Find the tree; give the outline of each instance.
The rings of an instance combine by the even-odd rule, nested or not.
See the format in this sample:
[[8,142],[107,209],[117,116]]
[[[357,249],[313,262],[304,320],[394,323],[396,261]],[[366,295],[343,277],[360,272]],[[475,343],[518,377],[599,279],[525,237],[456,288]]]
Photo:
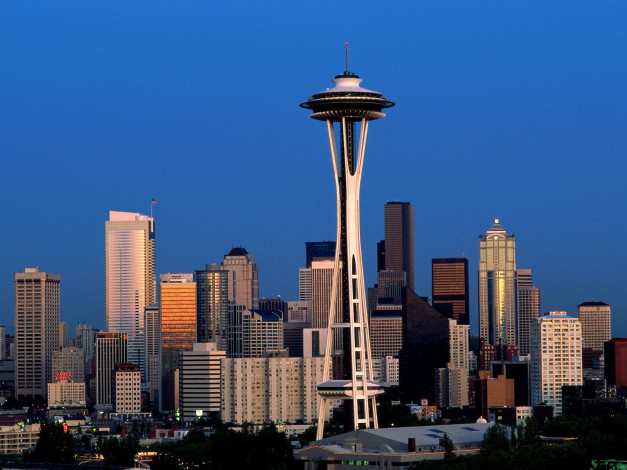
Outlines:
[[34,462],[59,463],[74,463],[74,443],[72,435],[64,429],[62,424],[50,422],[45,422],[41,424],[39,439],[35,448],[31,453],[25,454],[24,460]]
[[454,444],[452,440],[450,438],[447,433],[444,433],[443,437],[441,439],[441,445],[443,448],[445,452],[445,459],[449,459],[453,457],[454,455],[453,450],[454,452]]
[[498,424],[494,424],[485,432],[482,444],[482,452],[487,455],[489,455],[499,451],[505,451],[509,450],[511,446],[509,436],[508,427]]

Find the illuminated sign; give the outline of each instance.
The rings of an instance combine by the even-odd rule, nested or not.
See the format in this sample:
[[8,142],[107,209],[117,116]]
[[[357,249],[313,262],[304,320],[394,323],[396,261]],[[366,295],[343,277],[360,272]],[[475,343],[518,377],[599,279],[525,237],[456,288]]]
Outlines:
[[69,371],[65,371],[63,372],[56,372],[55,377],[57,382],[60,381],[70,381],[71,379],[71,372]]

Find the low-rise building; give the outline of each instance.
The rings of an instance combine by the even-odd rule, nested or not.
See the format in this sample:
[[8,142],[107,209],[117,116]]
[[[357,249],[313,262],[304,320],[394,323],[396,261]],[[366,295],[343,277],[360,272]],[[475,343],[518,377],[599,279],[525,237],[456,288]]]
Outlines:
[[75,382],[67,380],[62,380],[47,384],[48,398],[48,408],[67,408],[86,407],[86,401],[85,382]]
[[17,425],[11,426],[4,426],[0,427],[0,454],[20,454],[25,451],[34,448],[39,440],[40,426],[39,424],[33,424],[22,426]]
[[352,470],[357,466],[366,466],[370,468],[402,470],[412,468],[422,460],[444,459],[445,451],[440,442],[445,434],[453,441],[455,455],[465,455],[479,453],[484,434],[494,424],[490,423],[473,423],[471,424],[440,425],[379,429],[361,429],[317,441],[312,445],[294,453],[294,458],[302,463],[301,468],[305,470],[331,469],[336,470]]

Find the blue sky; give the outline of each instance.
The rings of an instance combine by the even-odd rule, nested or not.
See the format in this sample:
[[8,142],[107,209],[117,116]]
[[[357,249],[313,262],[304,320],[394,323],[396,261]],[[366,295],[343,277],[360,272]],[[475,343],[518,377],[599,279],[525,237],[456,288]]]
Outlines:
[[308,118],[298,104],[327,87],[344,66],[344,42],[350,42],[350,68],[364,79],[364,87],[382,92],[398,104],[370,128],[362,186],[362,238],[367,286],[376,282],[375,243],[383,237],[383,206],[387,200],[411,201],[415,208],[416,291],[430,296],[430,258],[467,255],[470,267],[472,331],[476,331],[478,238],[496,218],[517,237],[517,266],[534,269],[534,283],[541,289],[542,309],[575,312],[577,303],[599,299],[613,306],[613,336],[627,336],[624,234],[627,230],[625,183],[627,139],[627,4],[622,2],[534,1],[308,2],[203,2],[199,1],[0,2],[0,209],[3,217],[0,226],[0,323],[13,326],[13,273],[34,265],[62,275],[62,320],[83,321],[104,328],[104,223],[110,210],[149,212],[151,197],[159,201],[156,212],[158,272],[190,272],[220,259],[234,246],[245,246],[259,261],[261,295],[297,298],[297,270],[304,262],[304,242],[335,237],[335,205],[331,163],[324,125]]

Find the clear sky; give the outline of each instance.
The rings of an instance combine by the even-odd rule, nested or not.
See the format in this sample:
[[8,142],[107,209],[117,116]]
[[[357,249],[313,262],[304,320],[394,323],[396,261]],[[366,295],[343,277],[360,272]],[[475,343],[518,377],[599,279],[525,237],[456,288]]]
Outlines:
[[325,127],[297,106],[312,94],[331,86],[330,80],[344,69],[344,42],[350,42],[350,69],[364,78],[363,87],[384,93],[398,105],[370,127],[362,187],[362,241],[367,286],[376,282],[376,242],[383,237],[383,206],[388,199],[414,203],[417,293],[430,296],[430,258],[468,256],[470,269],[472,331],[477,331],[477,281],[478,238],[498,217],[505,228],[516,235],[518,268],[533,268],[534,284],[541,289],[542,310],[566,310],[573,315],[582,301],[603,300],[613,307],[613,336],[627,336],[625,272],[627,111],[627,2],[564,1],[277,2],[135,1],[0,1],[0,321],[13,330],[13,273],[34,266],[61,274],[61,317],[72,325],[81,320],[104,329],[104,224],[110,210],[149,213],[151,197],[160,202],[155,208],[158,272],[192,272],[220,259],[234,246],[244,246],[259,262],[261,295],[297,299],[298,269],[305,261],[304,242],[335,237],[335,193]]

